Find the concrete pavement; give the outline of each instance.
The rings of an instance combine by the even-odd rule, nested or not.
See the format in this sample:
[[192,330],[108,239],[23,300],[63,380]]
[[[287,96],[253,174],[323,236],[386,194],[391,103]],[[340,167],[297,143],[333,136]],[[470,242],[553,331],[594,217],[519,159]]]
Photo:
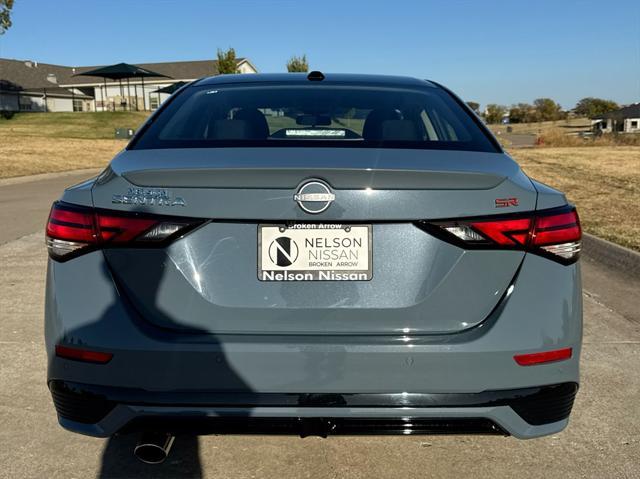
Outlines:
[[531,147],[534,146],[537,139],[537,135],[531,134],[504,133],[503,133],[499,138],[504,138],[510,142],[510,147],[515,148]]
[[[585,316],[585,337],[581,388],[568,430],[555,436],[529,441],[520,441],[513,438],[460,436],[299,438],[293,437],[178,437],[168,461],[161,466],[148,466],[137,462],[130,453],[136,439],[126,436],[105,440],[85,437],[66,432],[58,426],[45,381],[46,360],[43,343],[43,298],[46,257],[42,229],[50,203],[60,191],[61,185],[49,187],[47,183],[37,188],[42,204],[34,200],[23,212],[13,194],[0,192],[0,197],[9,199],[2,206],[14,209],[15,220],[25,223],[20,229],[0,232],[0,247],[0,352],[0,478],[171,477],[242,478],[247,477],[337,477],[344,478],[411,477],[510,477],[551,478],[595,477],[599,478],[640,477],[640,307],[638,278],[623,277],[588,258],[583,261]],[[30,214],[39,216],[28,223]]]
[[38,175],[32,178],[26,177],[0,180],[0,223],[2,227],[0,231],[0,245],[4,243],[44,228],[52,202],[59,197],[64,188],[82,181],[98,174],[100,169],[52,174]]

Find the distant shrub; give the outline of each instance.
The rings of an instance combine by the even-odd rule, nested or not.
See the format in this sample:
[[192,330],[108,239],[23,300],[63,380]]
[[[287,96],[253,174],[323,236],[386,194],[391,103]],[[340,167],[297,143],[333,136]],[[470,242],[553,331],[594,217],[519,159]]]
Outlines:
[[3,110],[0,112],[0,116],[5,119],[8,120],[12,119],[15,113],[14,111],[7,110]]

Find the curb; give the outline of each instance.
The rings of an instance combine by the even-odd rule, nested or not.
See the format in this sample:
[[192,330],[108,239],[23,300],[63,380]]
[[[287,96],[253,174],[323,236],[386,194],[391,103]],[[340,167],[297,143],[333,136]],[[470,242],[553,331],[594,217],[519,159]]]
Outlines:
[[583,233],[583,255],[617,271],[622,271],[633,277],[640,278],[640,253],[586,233]]
[[92,175],[97,175],[105,168],[90,168],[88,169],[82,169],[62,171],[63,172],[45,173],[5,178],[0,180],[0,186],[3,186],[52,179],[68,176],[86,174],[88,179]]

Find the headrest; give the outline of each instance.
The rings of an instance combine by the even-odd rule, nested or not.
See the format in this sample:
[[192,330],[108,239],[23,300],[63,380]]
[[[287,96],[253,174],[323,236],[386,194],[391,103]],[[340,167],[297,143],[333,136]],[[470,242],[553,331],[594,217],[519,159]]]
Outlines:
[[256,109],[243,108],[235,112],[233,116],[234,120],[241,120],[246,121],[249,127],[248,139],[266,139],[269,135],[269,129],[267,121],[263,113]]
[[401,120],[401,113],[397,110],[389,108],[382,108],[378,109],[374,109],[368,114],[363,127],[363,131],[362,135],[365,140],[382,140],[382,126],[384,121],[391,120]]
[[382,123],[382,139],[389,141],[417,141],[420,139],[418,136],[416,127],[414,122],[410,120],[389,120]]
[[244,139],[248,138],[249,126],[248,122],[241,120],[216,120],[210,123],[207,138],[214,140],[235,140]]

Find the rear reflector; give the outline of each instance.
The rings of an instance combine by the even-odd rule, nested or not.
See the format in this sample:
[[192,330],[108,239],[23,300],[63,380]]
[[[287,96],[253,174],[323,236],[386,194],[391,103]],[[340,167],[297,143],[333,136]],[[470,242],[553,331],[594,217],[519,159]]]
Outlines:
[[572,355],[572,348],[564,348],[564,349],[517,355],[514,356],[514,360],[521,366],[528,366],[553,362],[570,359]]
[[100,210],[58,202],[53,204],[47,224],[46,233],[46,242],[50,256],[54,259],[61,261],[101,247],[162,245],[165,241],[177,237],[203,221],[198,220],[113,211],[107,210]]
[[503,249],[518,249],[540,254],[565,264],[570,264],[578,259],[581,248],[581,229],[578,215],[575,208],[569,206],[523,214],[503,216],[492,216],[484,218],[472,218],[430,223],[422,222],[417,225],[431,232],[445,231],[452,241],[466,248]]
[[88,350],[60,345],[56,345],[55,348],[56,356],[67,359],[93,363],[104,364],[108,363],[112,358],[114,354]]

